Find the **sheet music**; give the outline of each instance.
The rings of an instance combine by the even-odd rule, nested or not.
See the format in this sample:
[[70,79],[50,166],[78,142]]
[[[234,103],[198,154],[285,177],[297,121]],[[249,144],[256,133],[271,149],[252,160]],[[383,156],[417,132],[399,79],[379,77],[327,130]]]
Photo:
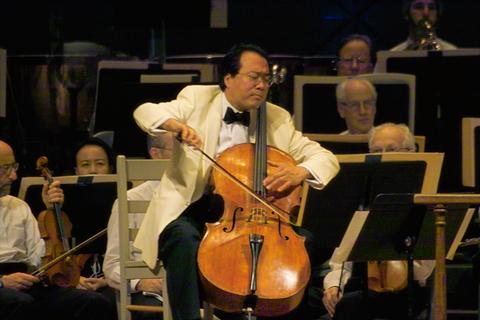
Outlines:
[[368,216],[369,211],[356,211],[353,216],[349,225],[345,233],[339,246],[336,251],[336,261],[341,262],[347,261],[347,259],[352,249],[354,244],[355,244],[360,233]]

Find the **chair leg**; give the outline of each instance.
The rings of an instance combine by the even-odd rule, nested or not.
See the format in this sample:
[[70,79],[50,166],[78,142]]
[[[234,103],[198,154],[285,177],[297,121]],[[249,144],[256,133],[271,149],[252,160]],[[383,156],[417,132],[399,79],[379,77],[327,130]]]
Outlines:
[[166,273],[165,269],[161,269],[163,270],[163,281],[162,288],[163,306],[164,310],[163,313],[163,320],[173,320],[171,309],[169,302],[168,292],[167,285],[167,280]]
[[211,305],[206,302],[203,302],[203,307],[204,311],[203,318],[205,320],[213,320],[214,318],[213,313],[213,309]]

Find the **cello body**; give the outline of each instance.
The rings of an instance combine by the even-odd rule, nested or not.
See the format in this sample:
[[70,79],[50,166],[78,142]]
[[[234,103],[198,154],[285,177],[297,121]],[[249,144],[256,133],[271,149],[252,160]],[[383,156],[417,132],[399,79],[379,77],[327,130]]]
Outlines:
[[[217,222],[207,224],[207,229],[198,252],[198,262],[200,277],[206,296],[206,300],[215,307],[228,312],[241,312],[250,307],[256,316],[276,316],[288,313],[299,305],[310,277],[310,262],[304,245],[305,239],[294,231],[289,223],[282,220],[277,214],[243,191],[231,181],[222,177],[218,171],[214,170],[212,176],[215,192],[223,197],[224,209],[221,219]],[[217,160],[219,164],[247,186],[251,186],[254,179],[254,163],[255,144],[238,144],[224,151]],[[272,204],[288,212],[295,212],[300,204],[301,185],[281,193],[267,195],[276,197]],[[289,155],[273,147],[268,147],[266,155],[269,161],[296,163]],[[252,235],[262,241],[256,257],[252,248]],[[267,175],[271,174],[276,170],[275,166],[267,165]],[[253,290],[251,282],[255,282]]]

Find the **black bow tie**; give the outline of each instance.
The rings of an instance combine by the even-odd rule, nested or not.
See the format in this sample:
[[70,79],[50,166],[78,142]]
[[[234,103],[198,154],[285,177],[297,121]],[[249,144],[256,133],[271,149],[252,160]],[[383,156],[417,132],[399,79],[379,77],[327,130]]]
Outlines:
[[238,122],[243,125],[248,127],[250,122],[250,116],[249,112],[244,112],[238,113],[234,112],[232,108],[228,107],[225,115],[223,119],[227,124],[232,124],[230,123]]

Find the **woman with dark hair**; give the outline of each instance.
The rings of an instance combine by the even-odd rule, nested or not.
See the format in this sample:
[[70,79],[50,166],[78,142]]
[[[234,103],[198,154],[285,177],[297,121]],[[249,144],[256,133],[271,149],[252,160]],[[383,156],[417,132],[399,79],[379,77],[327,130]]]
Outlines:
[[[95,137],[91,137],[79,143],[76,147],[74,152],[75,156],[74,160],[75,174],[80,175],[110,174],[114,172],[114,153],[110,146],[102,140]],[[109,287],[103,275],[102,267],[103,261],[102,255],[98,254],[92,254],[84,264],[78,287],[82,289],[101,292],[109,298],[111,303],[115,304],[114,290]],[[47,208],[52,208],[54,203],[64,204],[64,196],[63,191],[60,185],[60,181],[56,180],[49,185],[45,184],[42,191],[42,200]]]
[[85,140],[80,143],[75,150],[75,174],[79,175],[98,174],[109,174],[114,172],[114,162],[115,162],[113,150],[103,140],[93,137]]

